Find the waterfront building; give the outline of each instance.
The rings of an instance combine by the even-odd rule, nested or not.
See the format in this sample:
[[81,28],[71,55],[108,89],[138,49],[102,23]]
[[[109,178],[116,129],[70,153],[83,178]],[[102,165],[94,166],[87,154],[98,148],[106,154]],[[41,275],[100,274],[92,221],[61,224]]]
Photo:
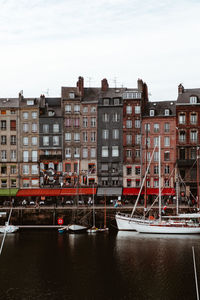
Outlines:
[[20,187],[19,174],[19,165],[18,161],[19,147],[20,146],[18,142],[19,140],[19,98],[2,98],[0,101],[0,196],[14,196],[18,190],[16,189]]
[[18,150],[19,152],[18,161],[20,165],[19,174],[19,178],[20,182],[19,184],[20,188],[35,188],[39,187],[39,159],[38,155],[39,145],[39,98],[25,98],[20,92],[19,97],[19,126],[18,130],[19,142],[19,146]]
[[102,79],[101,92],[99,99],[98,106],[98,126],[97,153],[98,175],[98,196],[116,196],[120,197],[122,195],[123,177],[123,109],[123,94],[125,90],[124,88],[110,88],[106,79]]
[[176,125],[177,129],[176,133],[177,139],[177,163],[180,176],[184,184],[181,185],[181,192],[182,198],[186,196],[191,198],[198,196],[197,187],[197,157],[199,149],[200,135],[200,88],[190,89],[185,89],[181,83],[178,87],[178,96],[176,106]]
[[63,168],[62,164],[63,156],[62,158],[63,148],[63,135],[62,131],[63,127],[63,116],[61,108],[61,98],[46,98],[43,94],[40,98],[40,104],[39,127],[39,151],[40,173],[40,187],[61,187],[63,184]]
[[153,152],[153,156],[147,176],[146,181],[146,194],[150,202],[158,195],[159,179],[159,174],[158,157],[159,159],[158,146],[159,138],[160,136],[161,150],[161,181],[162,195],[167,197],[174,196],[175,192],[174,185],[176,172],[175,168],[176,164],[176,101],[161,101],[157,102],[149,102],[146,104],[144,112],[142,118],[142,177],[144,177],[148,165]]

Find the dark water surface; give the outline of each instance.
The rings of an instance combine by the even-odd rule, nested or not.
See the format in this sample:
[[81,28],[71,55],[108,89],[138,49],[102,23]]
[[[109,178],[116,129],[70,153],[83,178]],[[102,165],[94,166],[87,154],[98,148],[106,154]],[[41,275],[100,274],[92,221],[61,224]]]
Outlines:
[[101,233],[94,235],[83,234],[79,235],[67,234],[59,234],[55,231],[37,231],[27,230],[11,235],[7,235],[0,261],[0,299],[27,300],[39,299],[43,300],[66,299],[139,299],[151,300],[164,299],[196,299],[196,295],[192,254],[192,246],[195,247],[196,260],[198,275],[200,279],[200,236],[177,236],[143,235],[129,232],[109,233]]

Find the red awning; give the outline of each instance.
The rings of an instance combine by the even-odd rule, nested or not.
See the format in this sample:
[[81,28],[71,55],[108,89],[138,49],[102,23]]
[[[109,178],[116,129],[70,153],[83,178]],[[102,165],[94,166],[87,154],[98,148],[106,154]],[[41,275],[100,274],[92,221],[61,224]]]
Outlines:
[[40,188],[42,189],[22,189],[17,192],[16,196],[20,197],[37,196],[59,196],[61,191],[61,189],[44,189]]
[[72,196],[77,195],[77,193],[80,195],[92,195],[93,193],[96,194],[96,190],[98,189],[94,188],[79,188],[77,192],[77,188],[63,188],[61,191],[60,195],[63,196],[68,196],[66,195]]
[[[140,190],[140,188],[124,188],[123,191],[123,195],[138,195]],[[175,189],[173,188],[165,188],[161,189],[161,195],[172,196],[176,195],[175,194]],[[147,195],[158,195],[159,191],[159,189],[157,188],[147,188]],[[144,188],[141,193],[142,194],[144,194]]]

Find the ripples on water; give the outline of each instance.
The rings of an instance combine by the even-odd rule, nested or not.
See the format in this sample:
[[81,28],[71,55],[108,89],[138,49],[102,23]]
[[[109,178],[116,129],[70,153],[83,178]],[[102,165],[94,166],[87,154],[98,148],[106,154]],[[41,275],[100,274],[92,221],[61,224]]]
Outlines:
[[87,299],[137,299],[141,300],[178,299],[196,299],[192,253],[192,246],[195,247],[197,270],[200,277],[200,236],[179,236],[143,235],[132,232],[102,233],[94,235],[83,234],[79,235],[67,234],[60,235],[55,231],[30,231],[26,230],[6,237],[4,248],[0,260],[0,300],[28,300]]

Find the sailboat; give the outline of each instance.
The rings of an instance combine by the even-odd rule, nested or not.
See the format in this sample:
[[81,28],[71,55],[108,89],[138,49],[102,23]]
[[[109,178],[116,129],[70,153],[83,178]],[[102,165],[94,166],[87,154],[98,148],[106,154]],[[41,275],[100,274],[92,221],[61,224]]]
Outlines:
[[95,222],[95,216],[94,201],[94,184],[93,187],[93,226],[86,231],[89,233],[96,233],[100,230],[96,227]]
[[200,214],[199,213],[195,214],[178,214],[178,194],[176,198],[177,200],[177,215],[175,216],[166,216],[164,219],[161,214],[161,163],[160,136],[159,138],[159,219],[148,223],[143,222],[139,223],[139,222],[135,225],[135,229],[140,233],[147,233],[168,234],[200,234],[200,224],[198,220],[200,218]]
[[[77,210],[75,207],[73,210],[73,223],[68,226],[68,230],[69,232],[78,233],[83,232],[87,230],[87,227],[80,224],[77,224],[76,219]],[[76,201],[77,201],[76,205],[78,206],[79,200],[79,162],[78,160],[77,175],[78,173],[77,180],[77,197]],[[75,214],[74,212],[75,210]]]
[[9,223],[12,211],[12,207],[9,214],[8,220],[7,223],[6,221],[4,226],[0,226],[0,233],[13,233],[19,230],[19,227],[18,226],[10,225]]

